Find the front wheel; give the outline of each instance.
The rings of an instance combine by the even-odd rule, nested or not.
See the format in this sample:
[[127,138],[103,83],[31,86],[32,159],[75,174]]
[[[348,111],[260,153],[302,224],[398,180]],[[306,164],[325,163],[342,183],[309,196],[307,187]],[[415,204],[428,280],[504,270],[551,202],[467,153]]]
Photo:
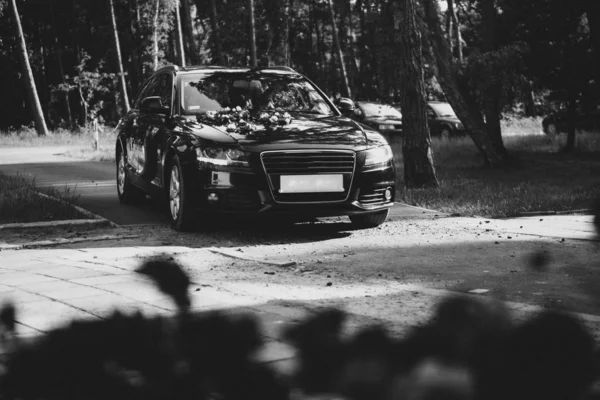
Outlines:
[[126,156],[123,150],[119,148],[116,155],[116,169],[117,191],[119,201],[123,204],[137,204],[143,201],[145,197],[145,193],[139,188],[133,185],[130,181],[126,165]]
[[169,176],[168,191],[168,203],[171,222],[173,228],[179,231],[189,231],[195,223],[196,213],[192,199],[191,187],[189,187],[187,178],[184,173],[182,166],[178,157],[174,156],[171,163]]
[[361,229],[372,228],[376,227],[384,223],[387,218],[389,213],[389,209],[384,209],[386,210],[378,211],[373,213],[353,215],[349,216],[350,220],[356,227]]

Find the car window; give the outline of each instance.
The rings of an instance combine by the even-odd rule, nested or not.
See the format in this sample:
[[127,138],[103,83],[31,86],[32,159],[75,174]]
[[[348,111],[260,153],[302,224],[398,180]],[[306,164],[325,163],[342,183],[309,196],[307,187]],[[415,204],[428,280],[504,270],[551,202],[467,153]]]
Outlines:
[[161,98],[161,102],[163,106],[169,107],[170,110],[172,105],[173,81],[172,74],[168,73],[160,75],[160,79],[159,79],[155,88],[152,93],[152,96],[157,96]]
[[237,73],[209,72],[202,72],[183,75],[181,79],[182,109],[185,114],[192,114],[203,113],[207,111],[218,111],[226,107],[233,108],[238,106],[243,108],[247,107],[257,111],[269,109],[276,109],[289,112],[300,112],[327,115],[331,115],[335,112],[318,90],[309,82],[299,75],[267,74],[263,73],[257,74],[246,72]]
[[148,80],[145,85],[139,93],[136,99],[135,100],[133,107],[135,109],[139,109],[139,106],[142,100],[150,95],[149,93],[154,89],[154,84],[156,83],[157,77],[155,76]]
[[395,118],[402,119],[402,114],[398,110],[390,106],[385,104],[373,103],[357,103],[362,112],[365,117],[382,117]]
[[429,104],[429,105],[436,113],[438,115],[441,117],[457,117],[449,103],[434,103],[433,104]]

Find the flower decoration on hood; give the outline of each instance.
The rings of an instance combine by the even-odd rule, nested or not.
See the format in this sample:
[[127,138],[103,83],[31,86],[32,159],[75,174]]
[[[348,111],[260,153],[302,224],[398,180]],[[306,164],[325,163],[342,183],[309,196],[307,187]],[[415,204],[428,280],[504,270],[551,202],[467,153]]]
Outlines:
[[283,126],[291,123],[292,119],[290,113],[275,109],[264,110],[259,113],[254,113],[248,108],[237,107],[233,108],[226,107],[218,111],[208,111],[198,116],[198,122],[206,124],[224,130],[230,133],[249,134],[255,131],[264,129],[269,130],[276,130]]

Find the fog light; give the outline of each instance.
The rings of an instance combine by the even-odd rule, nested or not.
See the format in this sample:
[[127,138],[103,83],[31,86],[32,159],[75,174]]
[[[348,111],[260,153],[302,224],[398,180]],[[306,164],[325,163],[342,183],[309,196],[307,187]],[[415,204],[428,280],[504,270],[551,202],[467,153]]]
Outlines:
[[385,199],[389,201],[392,197],[392,189],[388,187],[385,191]]
[[219,201],[219,197],[217,193],[212,192],[207,195],[207,201],[210,203],[216,203]]

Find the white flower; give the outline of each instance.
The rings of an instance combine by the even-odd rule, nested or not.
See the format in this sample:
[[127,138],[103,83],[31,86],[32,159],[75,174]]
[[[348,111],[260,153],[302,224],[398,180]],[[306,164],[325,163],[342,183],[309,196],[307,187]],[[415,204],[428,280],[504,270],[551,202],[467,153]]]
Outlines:
[[287,112],[286,111],[283,115],[283,118],[287,120],[289,120],[287,119],[291,120],[291,115]]
[[278,118],[274,115],[270,117],[269,120],[270,122],[275,123],[278,121]]
[[236,124],[232,123],[231,123],[227,125],[226,129],[229,131],[235,131],[237,128]]
[[215,112],[217,111],[207,111],[205,114],[206,117],[212,119],[214,119],[217,113]]
[[220,111],[225,112],[230,112],[231,110],[231,108],[227,107],[224,108]]
[[266,113],[262,113],[259,115],[259,119],[261,120],[265,120],[269,119],[269,115]]
[[239,106],[236,106],[235,111],[237,112],[241,112],[242,110],[243,109]]

